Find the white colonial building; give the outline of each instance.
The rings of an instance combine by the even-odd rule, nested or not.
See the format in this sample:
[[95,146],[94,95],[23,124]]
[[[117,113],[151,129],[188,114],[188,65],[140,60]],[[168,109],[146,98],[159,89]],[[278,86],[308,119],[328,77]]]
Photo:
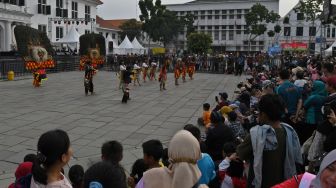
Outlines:
[[65,36],[69,32],[72,27],[74,27],[80,35],[92,32],[100,33],[107,38],[109,34],[113,38],[117,38],[117,36],[119,29],[105,24],[104,20],[97,16],[97,6],[104,4],[99,0],[0,0],[0,51],[12,51],[16,44],[14,34],[15,25],[25,24],[46,33],[52,43],[57,41]]
[[[166,5],[169,10],[176,12],[179,17],[190,13],[195,15],[196,17],[194,24],[195,27],[198,32],[205,32],[210,34],[214,40],[212,45],[215,50],[226,51],[248,51],[248,40],[249,36],[247,32],[247,28],[244,16],[254,4],[259,3],[265,6],[269,10],[279,14],[279,0],[196,0],[191,2],[182,4],[172,4]],[[257,51],[267,49],[267,41],[269,40],[267,34],[257,37],[251,44],[251,51]],[[177,47],[179,49],[185,49],[186,45],[186,32],[179,33]],[[267,29],[273,29],[275,25],[269,24]]]

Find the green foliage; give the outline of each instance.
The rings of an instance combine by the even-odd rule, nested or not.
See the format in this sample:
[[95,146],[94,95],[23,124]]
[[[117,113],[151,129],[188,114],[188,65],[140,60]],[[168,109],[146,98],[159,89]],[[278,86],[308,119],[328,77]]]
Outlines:
[[274,28],[274,32],[276,33],[280,33],[281,31],[281,26],[279,25],[275,25]]
[[195,32],[195,28],[193,24],[194,22],[195,16],[193,14],[189,13],[187,15],[181,18],[182,19],[182,23],[186,26],[187,30],[187,36],[192,33]]
[[94,48],[99,47],[100,53],[102,56],[106,55],[106,51],[105,40],[104,36],[103,36],[99,34],[93,33],[89,33],[91,34],[87,34],[80,36],[80,50],[79,48],[80,55],[88,55],[88,52],[89,48]]
[[46,49],[48,53],[48,54],[53,55],[54,51],[51,44],[49,39],[45,33],[41,32],[36,29],[26,26],[19,25],[15,27],[14,32],[17,43],[18,52],[23,56],[28,56],[29,54],[28,48],[29,44],[36,45],[40,45]]
[[289,17],[286,16],[283,21],[284,24],[289,24]]
[[[279,20],[280,16],[272,11],[270,11],[264,6],[259,3],[258,3],[254,5],[253,5],[250,10],[245,16],[246,23],[248,27],[248,30],[250,34],[250,40],[252,40],[258,36],[263,34],[265,33],[267,29],[265,25],[269,23],[274,23]],[[254,35],[253,39],[252,35]]]
[[207,52],[210,48],[212,43],[212,39],[210,35],[202,33],[192,33],[188,35],[187,40],[187,45],[190,52],[200,54],[204,53],[208,53]]
[[119,32],[119,36],[120,35],[122,39],[125,38],[126,34],[130,39],[131,40],[135,38],[135,37],[139,38],[141,35],[142,24],[135,19],[131,19],[125,22],[120,26],[121,32]]
[[267,32],[267,35],[270,37],[274,37],[275,36],[275,32],[271,30]]
[[143,22],[142,26],[142,30],[148,34],[153,41],[157,41],[162,42],[165,44],[169,42],[178,35],[178,32],[182,30],[185,24],[177,17],[175,13],[170,11],[166,9],[166,7],[162,5],[160,0],[156,0],[155,4],[153,4],[153,0],[140,0],[139,5],[141,11],[140,20]]
[[316,22],[314,21],[320,16],[322,12],[321,8],[323,4],[324,1],[322,0],[302,0],[299,2],[299,6],[294,9],[296,13],[297,12],[304,13],[306,21]]

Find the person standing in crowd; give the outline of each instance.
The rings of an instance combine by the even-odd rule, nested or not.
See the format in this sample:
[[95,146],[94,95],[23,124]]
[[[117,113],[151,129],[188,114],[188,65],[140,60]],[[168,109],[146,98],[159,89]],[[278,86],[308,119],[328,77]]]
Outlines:
[[210,116],[211,123],[210,127],[207,132],[205,144],[206,144],[208,152],[211,157],[215,162],[218,161],[222,160],[222,155],[221,150],[223,145],[228,142],[234,142],[234,135],[231,130],[230,128],[225,125],[224,124],[224,119],[221,114],[215,111],[213,111]]
[[112,163],[115,164],[119,165],[119,164],[123,157],[123,147],[121,143],[117,141],[113,140],[115,141],[110,141],[106,142],[102,145],[101,152],[101,157],[103,161],[107,161]]
[[146,82],[146,78],[148,75],[148,65],[144,62],[142,65],[142,70],[143,78],[144,82]]
[[153,80],[157,80],[156,77],[156,72],[157,64],[154,62],[151,63],[150,74],[150,80],[152,81]]
[[158,168],[154,168],[149,170],[145,172],[142,178],[137,185],[136,188],[181,188],[202,187],[202,185],[198,185],[198,182],[201,176],[201,172],[197,166],[197,162],[201,157],[200,145],[198,141],[189,131],[181,130],[174,135],[169,144],[168,150],[168,154],[170,159],[173,163],[168,167]]
[[[251,128],[250,133],[245,139],[243,143],[238,146],[237,153],[240,159],[250,162],[248,185],[250,188],[252,185],[256,188],[268,188],[292,177],[297,174],[296,165],[299,164],[303,164],[302,157],[300,150],[300,144],[299,139],[294,129],[289,125],[280,121],[285,111],[284,105],[279,96],[269,94],[262,97],[259,103],[259,115],[258,113],[259,126],[255,126]],[[278,161],[275,164],[274,161]]]
[[134,69],[133,67],[134,73],[133,77],[134,75],[134,86],[136,86],[136,81],[140,87],[141,86],[140,82],[141,68],[136,64],[134,64]]
[[180,76],[181,68],[180,69],[181,62],[181,58],[178,58],[176,63],[174,67],[174,72],[175,84],[176,86],[179,85],[178,80]]
[[327,93],[325,86],[325,84],[321,81],[314,81],[313,84],[311,95],[305,101],[303,107],[304,107],[305,115],[305,124],[303,128],[302,126],[299,133],[298,131],[299,137],[301,133],[300,142],[302,143],[308,139],[313,133],[316,128],[317,128],[317,124],[323,120],[323,116],[321,110],[322,107],[324,103]]
[[38,141],[37,148],[37,160],[33,164],[32,171],[31,188],[53,187],[68,188],[72,188],[70,183],[61,171],[64,166],[69,162],[71,158],[73,153],[72,149],[70,145],[70,140],[66,132],[62,130],[53,130],[45,133],[41,135]]
[[282,70],[279,75],[281,80],[281,84],[279,86],[276,90],[276,92],[283,100],[286,106],[286,122],[291,124],[294,126],[296,126],[292,124],[297,122],[302,105],[302,96],[300,91],[294,84],[289,81],[290,77],[289,71],[287,70]]
[[119,89],[124,89],[124,74],[126,70],[126,66],[122,63],[121,62],[119,73]]
[[182,65],[180,66],[182,66],[181,70],[182,78],[183,83],[186,82],[186,76],[187,72],[186,59],[183,59],[182,61]]

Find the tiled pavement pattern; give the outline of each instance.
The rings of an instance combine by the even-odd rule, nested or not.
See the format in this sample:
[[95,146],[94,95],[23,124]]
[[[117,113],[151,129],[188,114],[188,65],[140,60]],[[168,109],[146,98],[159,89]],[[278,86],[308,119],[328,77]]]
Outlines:
[[118,82],[114,72],[100,71],[94,78],[96,95],[85,97],[83,86],[83,72],[70,72],[50,74],[49,78],[41,88],[32,88],[32,79],[0,82],[0,188],[5,188],[13,179],[13,175],[18,163],[22,162],[24,156],[29,153],[36,153],[36,146],[38,138],[43,132],[56,128],[66,130],[70,136],[72,147],[74,151],[74,156],[69,165],[82,164],[86,169],[89,164],[100,159],[100,146],[107,140],[120,140],[124,147],[124,157],[122,163],[125,169],[129,171],[131,166],[136,159],[142,157],[141,143],[150,139],[160,139],[166,146],[175,132],[179,130],[187,123],[197,124],[197,118],[202,114],[202,104],[207,101],[213,106],[215,96],[218,92],[227,91],[231,97],[238,82],[244,79],[230,75],[216,74],[196,74],[194,80],[183,83],[176,87],[173,80],[173,74],[168,75],[167,91],[159,92],[159,82],[155,81],[145,83],[140,87],[130,86],[131,99],[128,104],[121,104],[122,92],[117,88]]

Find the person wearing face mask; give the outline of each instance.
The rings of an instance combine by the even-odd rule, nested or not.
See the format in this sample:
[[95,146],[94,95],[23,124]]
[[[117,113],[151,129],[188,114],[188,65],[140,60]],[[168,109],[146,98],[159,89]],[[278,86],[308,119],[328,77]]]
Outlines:
[[322,161],[318,174],[316,176],[312,174],[308,173],[305,173],[294,177],[280,184],[274,186],[271,188],[335,188],[336,186],[336,150],[334,150],[327,154]]

